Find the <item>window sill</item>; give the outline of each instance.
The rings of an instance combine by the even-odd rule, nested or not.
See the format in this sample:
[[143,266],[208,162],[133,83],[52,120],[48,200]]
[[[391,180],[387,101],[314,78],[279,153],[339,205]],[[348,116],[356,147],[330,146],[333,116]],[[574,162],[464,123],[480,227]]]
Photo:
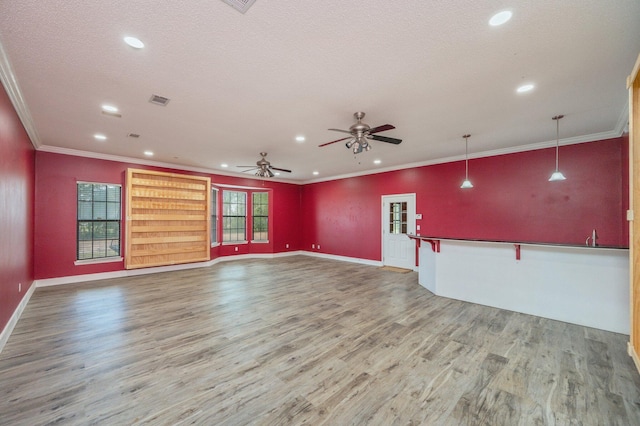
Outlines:
[[254,244],[268,244],[269,242],[269,240],[252,240],[251,243]]
[[217,243],[212,243],[211,246],[211,248],[217,247],[221,245],[222,244],[215,242]]
[[226,246],[231,245],[241,245],[248,244],[248,241],[233,241],[229,242],[224,242],[220,245]]
[[111,263],[117,262],[121,262],[123,261],[123,257],[117,256],[115,257],[101,258],[97,259],[77,260],[73,262],[75,266],[92,264]]

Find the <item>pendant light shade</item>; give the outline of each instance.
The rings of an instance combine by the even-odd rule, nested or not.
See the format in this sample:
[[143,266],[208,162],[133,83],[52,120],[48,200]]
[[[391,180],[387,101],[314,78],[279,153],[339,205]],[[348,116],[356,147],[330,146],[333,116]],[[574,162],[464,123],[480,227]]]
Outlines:
[[559,153],[559,120],[565,116],[563,115],[558,115],[551,118],[556,121],[556,158],[555,169],[548,181],[561,181],[567,178],[560,172],[558,167]]
[[466,188],[473,188],[473,184],[467,179],[465,179],[460,187],[461,188],[465,189]]
[[465,139],[465,179],[461,185],[460,188],[465,189],[469,188],[473,188],[473,185],[469,179],[468,172],[468,138],[472,135],[468,134],[467,134],[462,137]]

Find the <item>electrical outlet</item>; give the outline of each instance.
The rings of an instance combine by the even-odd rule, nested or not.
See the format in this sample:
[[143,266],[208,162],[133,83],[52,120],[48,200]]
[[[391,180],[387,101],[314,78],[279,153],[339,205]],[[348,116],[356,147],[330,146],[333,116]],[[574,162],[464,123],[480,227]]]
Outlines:
[[21,283],[18,284],[18,290],[20,294],[21,292]]
[[238,247],[236,245],[235,249],[236,253],[238,251]]
[[320,244],[318,244],[317,247],[318,250],[320,250]]
[[289,248],[289,244],[286,244],[285,247],[286,248],[288,249]]
[[315,249],[315,244],[312,244],[312,249]]

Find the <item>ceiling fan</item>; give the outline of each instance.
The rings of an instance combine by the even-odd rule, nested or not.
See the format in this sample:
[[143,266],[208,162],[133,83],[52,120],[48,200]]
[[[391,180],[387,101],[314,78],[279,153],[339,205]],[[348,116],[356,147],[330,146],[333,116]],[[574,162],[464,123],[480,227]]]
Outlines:
[[274,177],[275,175],[273,171],[279,171],[289,173],[291,173],[291,170],[284,169],[271,166],[270,162],[265,159],[267,152],[261,152],[260,154],[262,158],[256,162],[256,166],[236,166],[239,167],[250,168],[242,172],[247,172],[251,171],[256,170],[255,175],[261,177]]
[[365,117],[365,112],[357,112],[353,114],[357,121],[348,130],[334,129],[328,129],[328,130],[351,134],[350,137],[343,138],[319,145],[320,148],[340,141],[349,140],[345,144],[347,148],[352,149],[354,154],[357,154],[363,151],[368,151],[372,148],[369,143],[372,140],[396,144],[400,144],[403,140],[394,138],[386,137],[374,134],[376,133],[388,130],[395,129],[394,125],[386,124],[372,128],[361,120]]

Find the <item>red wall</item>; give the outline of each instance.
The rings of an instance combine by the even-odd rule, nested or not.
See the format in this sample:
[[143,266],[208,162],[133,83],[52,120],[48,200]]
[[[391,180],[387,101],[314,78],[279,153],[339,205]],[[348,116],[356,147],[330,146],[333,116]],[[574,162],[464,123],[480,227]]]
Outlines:
[[250,187],[259,187],[270,191],[274,211],[272,228],[273,234],[268,243],[238,245],[239,251],[235,251],[234,246],[219,246],[211,249],[212,259],[221,256],[251,253],[273,253],[300,250],[300,223],[298,212],[300,186],[290,184],[247,178],[240,178],[149,167],[133,164],[43,152],[39,151],[36,155],[36,193],[35,226],[36,240],[34,250],[35,268],[35,279],[42,279],[123,270],[123,262],[74,265],[76,257],[76,182],[81,181],[120,184],[125,188],[125,176],[127,168],[150,169],[191,174],[211,177],[212,183]]
[[622,137],[621,160],[622,200],[622,208],[620,213],[621,215],[622,226],[623,230],[622,239],[625,243],[624,246],[629,247],[629,236],[630,230],[629,223],[626,218],[627,216],[627,210],[630,209],[630,180],[629,134],[625,133]]
[[[470,177],[476,187],[462,191],[459,186],[464,176],[464,162],[456,162],[300,186],[258,179],[211,175],[212,181],[219,184],[266,188],[271,191],[273,211],[272,239],[269,244],[252,244],[216,247],[211,250],[212,257],[251,253],[273,253],[297,250],[312,250],[312,244],[320,244],[324,253],[374,260],[381,260],[381,195],[401,193],[417,193],[417,213],[422,213],[420,234],[439,237],[582,244],[593,228],[598,229],[599,245],[628,246],[628,232],[623,212],[628,208],[627,155],[628,140],[623,137],[602,141],[560,147],[560,167],[568,179],[561,182],[547,182],[555,163],[554,148],[470,160]],[[122,262],[75,266],[75,193],[77,180],[123,184],[127,167],[142,168],[139,165],[38,152],[36,158],[35,278],[40,279],[119,270],[123,268]]]
[[416,212],[424,215],[417,222],[421,227],[421,235],[453,238],[583,244],[594,228],[598,231],[600,245],[628,246],[627,224],[621,213],[628,208],[628,183],[623,180],[628,166],[624,151],[628,146],[622,138],[560,147],[560,170],[567,176],[567,181],[547,182],[555,166],[555,148],[469,160],[469,174],[475,188],[463,190],[459,188],[464,176],[464,162],[456,162],[305,185],[302,189],[302,247],[310,251],[313,244],[320,244],[324,253],[374,260],[381,260],[381,195],[416,193]]
[[[34,154],[34,149],[3,87],[0,85],[0,331],[4,329],[26,292],[33,283],[33,256]],[[18,291],[18,283],[22,284],[21,292]]]
[[[211,249],[212,258],[241,253],[273,253],[311,249],[311,244],[320,244],[324,253],[374,260],[381,259],[381,195],[416,192],[421,234],[441,237],[582,244],[593,228],[598,230],[600,245],[628,247],[628,226],[624,216],[628,205],[628,135],[617,139],[560,147],[560,168],[568,178],[562,182],[547,182],[554,165],[554,149],[548,149],[470,160],[470,177],[475,187],[469,190],[458,189],[464,175],[464,162],[459,162],[409,169],[301,186],[257,179],[210,175],[213,183],[251,187],[263,187],[271,192],[273,213],[272,235],[269,244],[246,244],[237,253],[232,246],[220,246]],[[29,139],[3,88],[0,92],[0,330],[4,328],[34,279],[41,279],[122,270],[122,262],[74,266],[76,237],[76,184],[77,180],[123,184],[127,167],[174,171],[125,163],[34,151]],[[18,283],[22,283],[22,293],[18,292]]]

